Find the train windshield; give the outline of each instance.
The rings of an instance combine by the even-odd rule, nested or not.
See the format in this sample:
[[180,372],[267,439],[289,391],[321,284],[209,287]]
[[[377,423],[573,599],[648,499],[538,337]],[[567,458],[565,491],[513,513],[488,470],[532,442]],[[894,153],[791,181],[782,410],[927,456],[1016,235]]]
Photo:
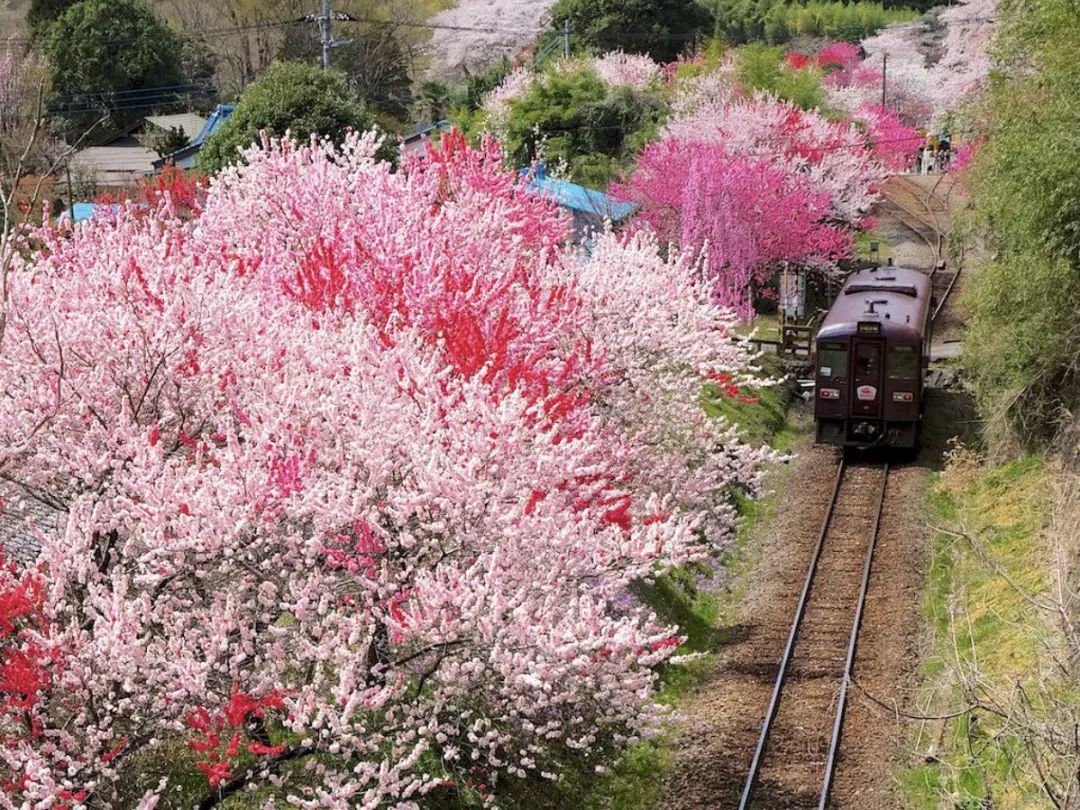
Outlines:
[[915,346],[900,346],[893,346],[889,354],[888,365],[888,377],[892,380],[910,380],[918,378],[920,369],[920,357]]
[[823,377],[836,378],[846,378],[848,371],[848,349],[846,345],[841,343],[822,343],[817,346],[819,375]]

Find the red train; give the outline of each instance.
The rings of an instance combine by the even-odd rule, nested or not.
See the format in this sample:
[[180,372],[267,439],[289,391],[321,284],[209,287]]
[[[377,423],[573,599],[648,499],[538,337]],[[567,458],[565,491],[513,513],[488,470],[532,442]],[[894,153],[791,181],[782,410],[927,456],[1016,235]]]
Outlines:
[[857,272],[848,277],[815,337],[815,417],[817,442],[857,448],[881,447],[914,448],[918,445],[924,409],[923,379],[930,347],[932,285],[930,277],[918,271],[890,265]]

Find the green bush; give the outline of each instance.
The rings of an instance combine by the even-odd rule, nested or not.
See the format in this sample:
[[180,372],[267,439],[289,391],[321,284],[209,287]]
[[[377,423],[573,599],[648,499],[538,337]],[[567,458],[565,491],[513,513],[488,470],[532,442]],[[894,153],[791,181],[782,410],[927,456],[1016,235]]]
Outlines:
[[174,91],[187,80],[182,65],[182,39],[167,26],[146,0],[82,0],[69,8],[48,26],[44,50],[51,70],[51,89],[56,97],[52,108],[61,115],[55,128],[70,136],[79,135],[104,115],[109,115],[113,126],[119,128],[157,109],[168,109],[183,96]]
[[565,23],[569,22],[572,34],[572,44],[575,50],[583,48],[599,53],[614,50],[622,50],[629,53],[647,53],[658,61],[667,62],[694,45],[699,36],[709,33],[712,21],[708,9],[694,0],[558,0],[551,12],[552,36],[558,36]]
[[773,44],[786,43],[797,37],[816,37],[856,43],[889,25],[914,20],[918,14],[912,9],[892,6],[866,0],[848,3],[813,0],[807,3],[789,2],[785,0],[714,0],[713,7],[717,31],[734,43],[764,41]]
[[813,109],[823,106],[824,94],[820,73],[814,69],[791,70],[782,68],[785,50],[782,46],[768,46],[754,43],[744,46],[737,51],[736,60],[738,81],[745,88],[755,90],[765,90],[804,109]]
[[550,164],[568,166],[571,178],[586,185],[603,186],[629,168],[635,154],[657,133],[666,113],[666,104],[655,95],[625,87],[608,88],[590,69],[571,73],[551,73],[535,83],[525,95],[511,102],[505,145],[511,161],[515,166],[528,166],[540,156]]
[[1069,0],[1039,0],[1021,9],[1013,2],[1001,4],[1005,23],[999,42],[999,62],[1009,68],[994,78],[989,100],[990,138],[976,158],[972,173],[977,219],[984,227],[995,256],[975,277],[969,298],[972,310],[965,354],[974,375],[979,402],[992,427],[1006,429],[1004,434],[1034,445],[1052,439],[1065,412],[1075,411],[1080,400],[1080,166],[1080,77],[1075,68],[1080,55],[1075,13]]
[[[199,156],[199,167],[209,175],[240,159],[239,151],[259,141],[261,130],[273,137],[282,137],[289,129],[297,139],[303,140],[313,133],[329,137],[336,142],[342,141],[349,129],[362,131],[372,128],[376,122],[365,106],[351,94],[342,74],[298,63],[280,62],[271,66],[262,77],[244,91],[232,116],[206,143]],[[383,157],[391,158],[396,150],[388,141],[383,148]]]

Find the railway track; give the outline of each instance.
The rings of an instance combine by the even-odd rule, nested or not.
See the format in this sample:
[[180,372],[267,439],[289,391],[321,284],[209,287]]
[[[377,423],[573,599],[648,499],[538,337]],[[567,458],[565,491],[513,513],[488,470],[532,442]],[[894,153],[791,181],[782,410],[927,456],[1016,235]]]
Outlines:
[[842,460],[837,471],[829,504],[822,523],[778,669],[771,697],[739,803],[738,809],[829,808],[832,782],[838,762],[847,699],[888,481],[889,465],[853,463]]
[[947,194],[943,196],[938,193],[941,177],[929,190],[911,178],[903,175],[891,177],[887,197],[896,218],[925,241],[934,256],[934,267],[931,274],[934,280],[937,302],[931,318],[935,321],[951,294],[960,276],[961,268],[957,269],[945,279],[939,272],[944,266],[945,239],[950,218],[952,213]]

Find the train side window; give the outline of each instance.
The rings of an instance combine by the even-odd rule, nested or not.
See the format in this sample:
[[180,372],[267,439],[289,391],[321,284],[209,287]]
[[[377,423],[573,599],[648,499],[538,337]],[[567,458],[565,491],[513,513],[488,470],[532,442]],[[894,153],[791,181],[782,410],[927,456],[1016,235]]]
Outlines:
[[888,366],[888,377],[892,380],[908,380],[917,379],[920,374],[920,358],[915,346],[901,346],[893,346],[889,353]]
[[846,345],[841,343],[823,343],[818,345],[817,349],[819,374],[823,377],[842,379],[847,377],[848,371],[848,349]]

